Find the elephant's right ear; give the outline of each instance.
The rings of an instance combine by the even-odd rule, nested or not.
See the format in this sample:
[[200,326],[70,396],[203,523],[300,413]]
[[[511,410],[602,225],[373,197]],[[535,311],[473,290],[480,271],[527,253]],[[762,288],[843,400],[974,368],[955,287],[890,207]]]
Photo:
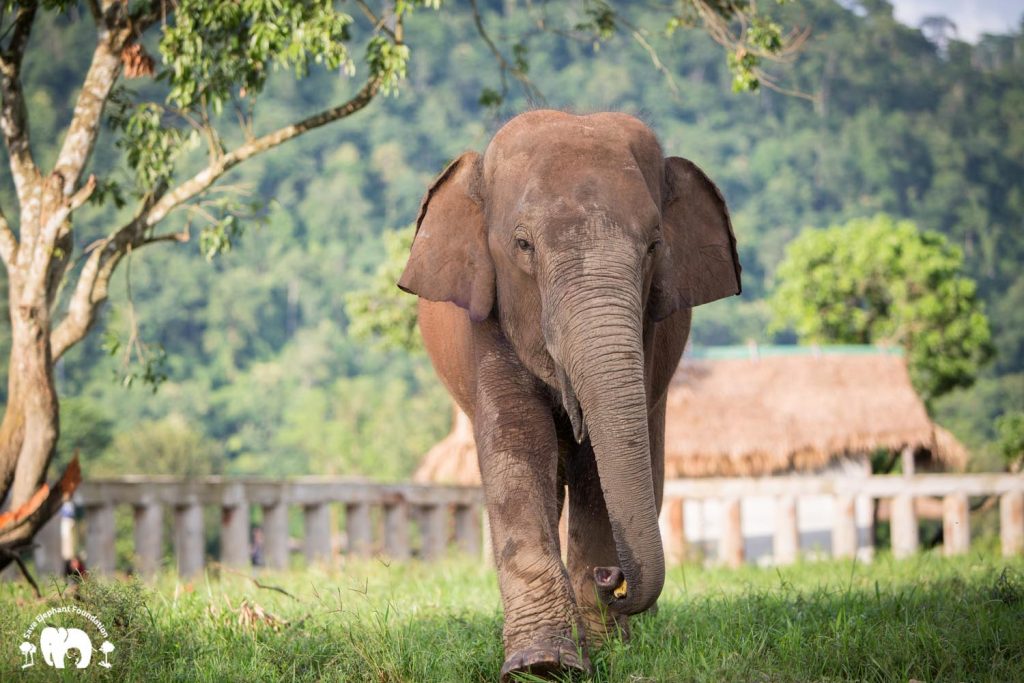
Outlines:
[[448,166],[429,188],[422,202],[418,215],[416,233],[406,267],[398,283],[402,290],[432,301],[448,301],[468,310],[471,319],[478,322],[488,317],[493,307],[495,292],[495,271],[487,245],[482,194],[482,158],[476,152],[466,152]]

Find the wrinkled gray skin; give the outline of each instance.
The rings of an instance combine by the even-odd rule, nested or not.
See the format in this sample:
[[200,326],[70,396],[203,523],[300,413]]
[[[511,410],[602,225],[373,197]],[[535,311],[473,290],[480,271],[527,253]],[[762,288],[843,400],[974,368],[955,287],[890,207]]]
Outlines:
[[[650,609],[662,590],[665,570],[658,521],[662,487],[665,396],[689,333],[691,307],[739,292],[739,265],[727,210],[718,190],[696,166],[682,158],[665,158],[653,133],[637,119],[613,112],[580,117],[553,111],[533,111],[512,119],[494,136],[483,157],[468,151],[448,167],[429,190],[420,211],[416,237],[399,287],[420,296],[420,326],[428,353],[452,396],[473,421],[505,615],[503,678],[518,670],[542,674],[590,667],[587,648],[626,623],[626,616]],[[566,483],[570,493],[568,567],[561,562],[557,526]]]

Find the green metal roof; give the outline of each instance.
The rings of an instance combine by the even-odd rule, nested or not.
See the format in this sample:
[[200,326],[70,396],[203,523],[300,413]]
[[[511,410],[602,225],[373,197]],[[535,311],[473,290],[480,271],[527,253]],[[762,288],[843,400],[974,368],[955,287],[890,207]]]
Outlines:
[[903,348],[896,346],[857,345],[759,345],[742,345],[702,347],[691,347],[686,350],[685,357],[697,359],[717,360],[740,359],[774,356],[810,356],[833,355],[903,355]]

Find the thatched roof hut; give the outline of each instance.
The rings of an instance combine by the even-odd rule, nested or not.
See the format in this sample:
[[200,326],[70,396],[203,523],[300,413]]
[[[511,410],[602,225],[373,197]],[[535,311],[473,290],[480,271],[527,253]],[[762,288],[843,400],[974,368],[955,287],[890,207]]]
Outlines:
[[[881,448],[896,453],[910,448],[917,453],[917,460],[942,469],[962,469],[969,456],[954,436],[931,421],[922,402],[912,386],[903,355],[898,350],[864,346],[837,347],[720,347],[686,355],[674,378],[668,394],[665,455],[667,477],[753,476],[821,470],[838,458],[865,454]],[[428,453],[414,476],[415,480],[469,484],[480,483],[470,425],[463,415],[451,434]]]

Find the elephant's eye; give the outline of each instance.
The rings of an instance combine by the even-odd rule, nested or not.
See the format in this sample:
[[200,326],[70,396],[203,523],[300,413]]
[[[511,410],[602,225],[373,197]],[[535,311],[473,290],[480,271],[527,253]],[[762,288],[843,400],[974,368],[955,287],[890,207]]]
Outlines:
[[516,238],[515,242],[517,247],[524,252],[533,252],[533,247],[532,243],[527,240],[523,238]]
[[658,248],[661,243],[660,239],[653,241],[650,245],[648,249],[648,254],[652,254],[652,255],[656,252]]

